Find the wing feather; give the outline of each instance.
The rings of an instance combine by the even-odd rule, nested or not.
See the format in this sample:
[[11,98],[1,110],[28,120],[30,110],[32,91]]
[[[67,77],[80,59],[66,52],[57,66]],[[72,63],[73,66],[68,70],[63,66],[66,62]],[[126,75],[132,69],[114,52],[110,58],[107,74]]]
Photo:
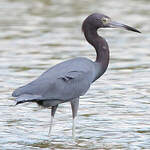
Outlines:
[[89,73],[85,72],[75,71],[70,71],[72,72],[68,72],[64,75],[60,77],[59,77],[54,81],[53,86],[51,85],[49,85],[49,87],[45,93],[44,92],[43,96],[46,99],[50,98],[51,99],[58,99],[67,100],[78,97],[85,94],[85,92],[89,89],[91,82],[87,77],[88,77]]
[[12,96],[17,97],[18,97],[25,94],[32,95],[39,95],[40,99],[47,100],[56,100],[54,99],[63,100],[68,100],[84,95],[89,88],[93,80],[93,63],[91,60],[83,58],[77,58],[59,64],[51,68],[45,72],[38,78],[30,83],[17,89],[13,92]]

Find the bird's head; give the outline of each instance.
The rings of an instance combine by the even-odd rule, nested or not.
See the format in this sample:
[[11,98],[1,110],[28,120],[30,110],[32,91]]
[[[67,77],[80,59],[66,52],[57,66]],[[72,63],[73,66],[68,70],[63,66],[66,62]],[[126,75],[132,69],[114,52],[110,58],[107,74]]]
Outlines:
[[134,28],[127,25],[116,22],[111,20],[111,18],[105,15],[97,13],[94,13],[87,17],[83,23],[82,27],[83,33],[86,29],[86,27],[95,29],[102,28],[121,28],[131,31],[141,33],[141,32]]

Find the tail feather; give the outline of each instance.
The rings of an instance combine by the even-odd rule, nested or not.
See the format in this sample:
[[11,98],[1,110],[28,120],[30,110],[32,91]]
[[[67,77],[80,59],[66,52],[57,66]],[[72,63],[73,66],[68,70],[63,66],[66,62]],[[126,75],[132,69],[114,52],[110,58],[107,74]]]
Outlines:
[[22,94],[24,95],[20,95],[20,96],[16,98],[16,105],[19,104],[26,102],[30,102],[42,100],[42,96],[40,95],[34,95],[26,94]]

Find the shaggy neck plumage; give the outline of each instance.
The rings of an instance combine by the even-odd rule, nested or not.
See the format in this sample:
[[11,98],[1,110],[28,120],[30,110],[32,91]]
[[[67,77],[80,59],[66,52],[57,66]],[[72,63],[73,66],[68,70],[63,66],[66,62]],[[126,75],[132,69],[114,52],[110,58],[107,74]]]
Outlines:
[[109,48],[107,43],[106,40],[97,34],[97,29],[93,28],[89,26],[83,26],[82,30],[83,30],[86,40],[95,48],[97,56],[96,54],[96,60],[95,62],[100,64],[101,69],[100,76],[105,72],[108,66],[109,60]]

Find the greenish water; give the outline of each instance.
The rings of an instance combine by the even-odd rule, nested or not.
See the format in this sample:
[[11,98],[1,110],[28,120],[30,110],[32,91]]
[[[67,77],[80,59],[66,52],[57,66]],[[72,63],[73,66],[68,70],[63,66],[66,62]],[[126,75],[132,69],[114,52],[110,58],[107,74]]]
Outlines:
[[[0,149],[13,149],[17,150],[24,149],[42,149],[46,150],[51,149],[90,149],[92,150],[109,149],[118,150],[116,149],[133,150],[150,149],[150,66],[150,11],[150,1],[146,0],[107,1],[105,0],[40,0],[1,0],[0,5],[0,96]],[[50,119],[50,109],[41,109],[35,104],[24,104],[16,106],[11,94],[14,89],[31,81],[51,66],[68,59],[79,56],[84,56],[95,60],[95,53],[93,49],[85,40],[81,30],[81,25],[84,18],[94,12],[98,12],[106,14],[115,20],[135,27],[142,31],[142,35],[131,32],[119,30],[106,30],[99,31],[108,41],[111,53],[111,58],[108,70],[98,81],[93,84],[88,92],[85,96],[81,97],[76,133],[77,140],[74,143],[71,138],[71,133],[72,121],[70,103],[60,105],[56,114],[55,121],[55,125],[52,132],[52,136],[48,138],[48,134]]]

